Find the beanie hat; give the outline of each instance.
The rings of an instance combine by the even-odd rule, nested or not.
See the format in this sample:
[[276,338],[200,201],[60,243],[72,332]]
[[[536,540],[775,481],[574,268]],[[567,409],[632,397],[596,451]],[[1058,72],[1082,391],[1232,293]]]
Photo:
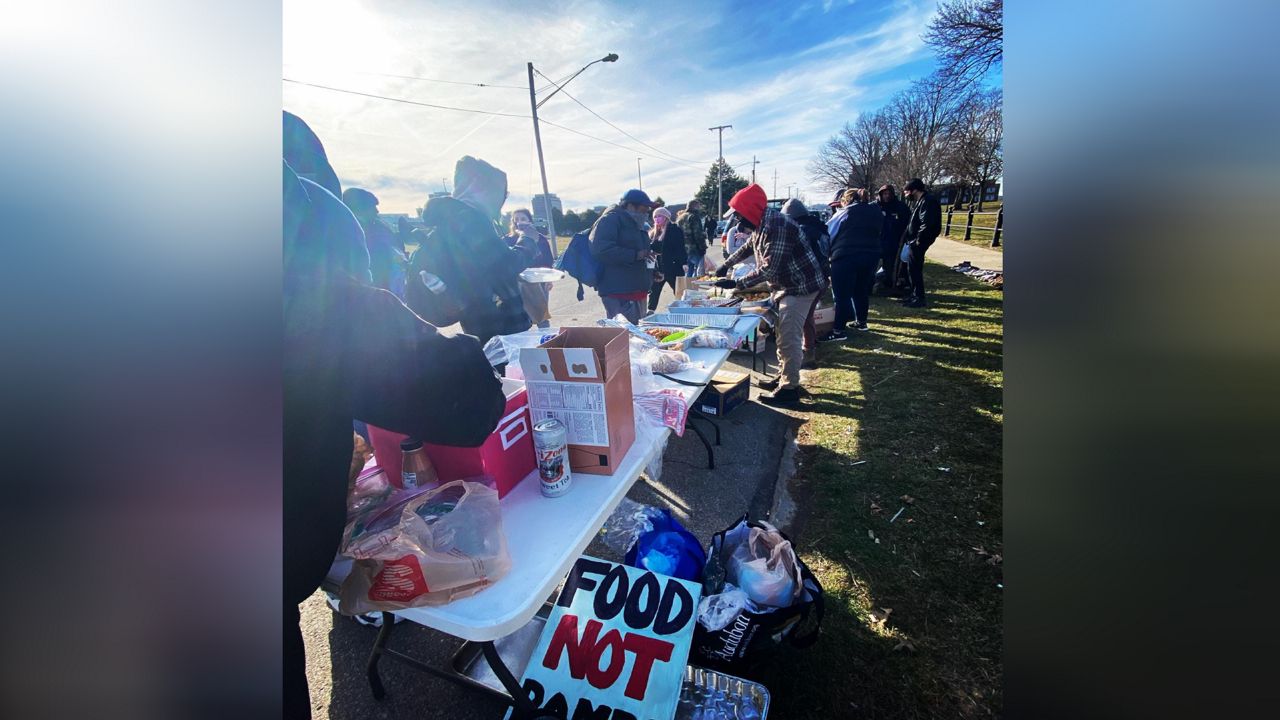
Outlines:
[[739,191],[729,200],[729,206],[749,222],[758,227],[762,221],[767,205],[767,195],[760,185],[753,183]]
[[372,193],[361,188],[348,188],[342,192],[342,201],[346,206],[354,211],[367,210],[372,210],[376,208],[379,202],[376,196]]
[[801,218],[808,214],[808,210],[798,198],[791,198],[785,202],[781,209],[782,213],[794,219]]
[[665,217],[669,223],[673,219],[670,211],[665,207],[658,207],[653,213],[654,218],[660,217]]
[[913,190],[925,191],[926,189],[922,179],[918,178],[913,178],[904,186],[904,190],[908,191]]
[[641,190],[637,189],[630,189],[619,200],[619,205],[634,204],[648,206],[652,206],[653,204],[648,195]]

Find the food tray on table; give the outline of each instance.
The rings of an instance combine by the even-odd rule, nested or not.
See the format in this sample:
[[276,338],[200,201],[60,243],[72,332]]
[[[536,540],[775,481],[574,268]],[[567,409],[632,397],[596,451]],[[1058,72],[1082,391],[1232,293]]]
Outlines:
[[681,327],[696,327],[701,326],[724,330],[730,330],[736,325],[738,318],[736,313],[731,315],[723,314],[713,314],[702,312],[686,312],[672,313],[668,312],[651,315],[641,320],[641,325],[665,325]]
[[740,308],[736,303],[731,306],[694,306],[683,304],[686,301],[675,301],[668,306],[667,313],[678,313],[682,314],[695,313],[721,315],[736,315],[740,313]]

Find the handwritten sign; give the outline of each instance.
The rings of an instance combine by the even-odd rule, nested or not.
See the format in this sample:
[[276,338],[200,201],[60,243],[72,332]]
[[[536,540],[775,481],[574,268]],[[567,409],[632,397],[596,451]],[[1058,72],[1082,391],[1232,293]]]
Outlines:
[[691,643],[701,588],[697,584],[639,569],[584,556],[575,563],[528,664],[521,686],[539,711],[567,720],[672,720]]

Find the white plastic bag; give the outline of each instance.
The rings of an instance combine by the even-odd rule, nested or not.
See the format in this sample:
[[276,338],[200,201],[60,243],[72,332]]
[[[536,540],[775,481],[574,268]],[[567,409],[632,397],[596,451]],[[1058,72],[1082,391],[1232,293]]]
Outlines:
[[350,533],[341,553],[356,560],[340,591],[341,613],[355,615],[375,611],[444,604],[479,592],[510,571],[511,563],[502,526],[497,491],[481,483],[459,480],[435,488],[408,494],[406,498],[391,504],[359,532]]
[[726,583],[723,590],[719,593],[702,597],[699,604],[698,615],[698,623],[708,630],[713,631],[721,630],[736,618],[751,602],[748,595],[742,590],[736,587],[731,583]]
[[904,243],[900,256],[900,260],[905,263],[909,263],[911,258],[911,247],[909,243]]
[[726,581],[732,583],[743,590],[751,600],[760,605],[776,607],[788,607],[796,601],[803,586],[803,582],[793,548],[777,531],[751,527],[745,539],[735,547],[726,569]]

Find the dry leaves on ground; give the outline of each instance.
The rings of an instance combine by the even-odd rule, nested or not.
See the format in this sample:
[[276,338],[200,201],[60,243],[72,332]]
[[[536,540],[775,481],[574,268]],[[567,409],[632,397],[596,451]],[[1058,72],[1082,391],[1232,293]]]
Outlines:
[[874,608],[870,611],[869,616],[873,623],[878,624],[882,624],[887,621],[888,618],[893,611],[892,608]]

